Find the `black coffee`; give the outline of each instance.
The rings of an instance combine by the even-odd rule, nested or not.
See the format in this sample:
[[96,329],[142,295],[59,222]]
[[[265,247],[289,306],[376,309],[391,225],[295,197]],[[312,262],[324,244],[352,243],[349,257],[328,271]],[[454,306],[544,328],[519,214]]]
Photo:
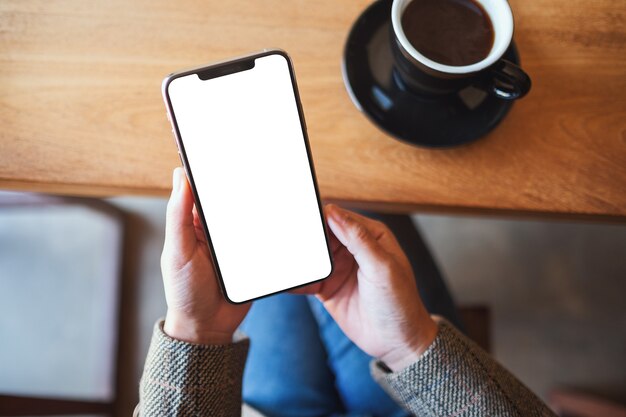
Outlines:
[[456,66],[463,66],[476,63],[487,57],[493,45],[494,39],[494,30],[489,16],[480,4],[473,0],[412,0],[404,11],[401,21],[404,32],[409,41],[421,54],[434,61],[445,65]]

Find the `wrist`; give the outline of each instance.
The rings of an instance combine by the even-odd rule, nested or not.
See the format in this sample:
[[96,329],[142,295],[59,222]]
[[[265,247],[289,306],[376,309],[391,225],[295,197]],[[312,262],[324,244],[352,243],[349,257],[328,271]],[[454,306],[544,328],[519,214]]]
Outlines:
[[420,322],[418,328],[405,343],[391,350],[379,358],[392,372],[397,372],[416,362],[428,349],[434,341],[438,332],[438,327],[435,321],[429,316]]
[[174,312],[168,311],[163,328],[164,332],[169,336],[174,339],[190,343],[208,345],[222,345],[232,343],[234,333],[217,331],[212,326]]

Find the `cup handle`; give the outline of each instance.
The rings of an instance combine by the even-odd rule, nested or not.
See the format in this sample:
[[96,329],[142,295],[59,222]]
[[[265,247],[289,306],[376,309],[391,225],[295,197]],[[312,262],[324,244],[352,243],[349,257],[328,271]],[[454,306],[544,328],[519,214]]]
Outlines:
[[505,59],[501,59],[492,66],[488,72],[484,86],[485,90],[491,94],[501,99],[508,100],[513,100],[524,97],[530,91],[532,83],[530,77],[517,65]]

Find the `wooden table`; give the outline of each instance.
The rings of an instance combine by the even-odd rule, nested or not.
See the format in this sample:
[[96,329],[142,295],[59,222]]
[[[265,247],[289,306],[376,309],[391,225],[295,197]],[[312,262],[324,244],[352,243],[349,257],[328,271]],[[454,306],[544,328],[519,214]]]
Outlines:
[[167,72],[268,47],[281,47],[290,53],[295,63],[322,195],[328,199],[399,210],[423,210],[581,216],[626,220],[626,2],[609,0],[510,0],[516,17],[516,36],[523,64],[535,83],[531,95],[516,104],[506,120],[489,136],[470,145],[450,150],[417,149],[384,135],[353,106],[344,87],[340,69],[343,46],[350,27],[369,2],[340,0],[227,0],[144,0],[56,1],[2,0],[0,7],[0,188],[82,195],[144,194],[165,196],[170,186],[170,170],[179,163],[160,95],[160,82]]

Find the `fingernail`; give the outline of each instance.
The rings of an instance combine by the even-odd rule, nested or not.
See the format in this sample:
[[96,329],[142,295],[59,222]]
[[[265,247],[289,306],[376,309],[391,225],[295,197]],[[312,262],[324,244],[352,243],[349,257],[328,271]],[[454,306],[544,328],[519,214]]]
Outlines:
[[327,223],[331,230],[340,241],[343,241],[344,232],[343,229],[344,220],[343,219],[343,214],[340,209],[335,205],[333,204],[326,207],[328,215],[327,216]]
[[329,220],[333,222],[337,226],[341,227],[343,226],[345,222],[346,216],[345,212],[338,206],[333,204],[328,205],[329,216]]
[[346,213],[345,212],[342,208],[338,206],[333,204],[331,210],[331,215],[335,221],[340,222],[338,223],[343,223],[346,217]]

